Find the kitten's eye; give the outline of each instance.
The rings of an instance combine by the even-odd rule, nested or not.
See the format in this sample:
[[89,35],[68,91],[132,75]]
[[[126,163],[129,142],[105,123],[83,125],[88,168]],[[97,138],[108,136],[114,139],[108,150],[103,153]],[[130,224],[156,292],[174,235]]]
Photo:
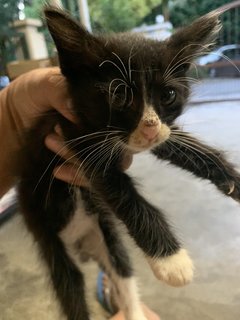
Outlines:
[[124,108],[126,101],[126,96],[118,94],[117,94],[113,96],[111,102],[111,103],[115,108],[120,109],[120,110]]
[[177,96],[176,92],[173,88],[169,87],[166,87],[163,91],[161,95],[161,103],[167,106],[172,104],[176,100],[176,96]]

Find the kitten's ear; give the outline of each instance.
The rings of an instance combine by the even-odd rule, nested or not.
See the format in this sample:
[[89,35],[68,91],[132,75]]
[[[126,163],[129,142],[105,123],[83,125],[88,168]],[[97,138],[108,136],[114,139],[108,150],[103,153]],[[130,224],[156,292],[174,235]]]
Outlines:
[[221,24],[219,20],[219,17],[222,12],[216,10],[203,16],[196,20],[190,25],[182,28],[172,35],[167,42],[167,46],[174,56],[176,60],[183,62],[185,59],[188,64],[201,54],[206,54],[207,52],[214,44],[221,28]]
[[73,72],[77,72],[81,66],[93,67],[100,63],[100,57],[103,55],[104,47],[100,40],[95,37],[91,34],[79,24],[73,20],[70,16],[63,11],[54,7],[46,6],[44,12],[48,28],[51,34],[56,46],[58,52],[60,65],[62,71],[64,75],[72,74]]

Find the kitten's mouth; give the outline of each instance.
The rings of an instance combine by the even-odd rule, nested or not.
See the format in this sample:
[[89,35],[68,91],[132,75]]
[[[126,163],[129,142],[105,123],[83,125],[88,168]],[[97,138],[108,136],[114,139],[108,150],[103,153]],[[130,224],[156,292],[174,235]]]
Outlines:
[[170,136],[171,130],[166,124],[162,122],[159,116],[151,105],[146,105],[144,109],[143,114],[136,129],[132,132],[130,136],[128,141],[127,146],[132,152],[139,152],[151,149],[156,146],[166,141]]
[[144,139],[145,139],[150,143],[154,142],[158,137],[159,133],[158,128],[153,128],[149,127],[151,128],[146,128],[149,130],[140,130],[140,133]]

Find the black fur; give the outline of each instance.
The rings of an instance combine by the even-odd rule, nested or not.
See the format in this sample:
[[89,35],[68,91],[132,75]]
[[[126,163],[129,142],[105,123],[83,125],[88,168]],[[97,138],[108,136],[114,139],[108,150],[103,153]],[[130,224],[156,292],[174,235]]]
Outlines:
[[[186,170],[201,178],[210,180],[224,194],[231,197],[237,201],[239,201],[240,189],[240,175],[224,157],[222,152],[206,145],[207,144],[202,143],[195,138],[189,135],[188,133],[181,131],[181,136],[178,141],[172,141],[171,146],[166,144],[151,151],[159,158],[165,160]],[[185,136],[187,144],[181,143],[181,141]],[[174,136],[174,129],[173,134]]]
[[[21,207],[26,223],[39,245],[41,253],[49,268],[53,284],[63,310],[68,320],[88,320],[89,316],[84,296],[84,286],[82,272],[69,257],[65,248],[58,235],[73,217],[76,204],[74,189],[65,183],[52,178],[52,171],[62,160],[47,149],[44,144],[44,137],[53,131],[55,124],[60,124],[66,141],[100,131],[102,135],[90,135],[87,139],[77,140],[68,146],[78,155],[80,163],[85,161],[86,176],[92,181],[92,191],[81,190],[87,214],[98,215],[99,222],[109,253],[112,266],[121,277],[127,278],[132,275],[131,264],[115,228],[113,214],[122,221],[137,244],[148,256],[158,258],[172,255],[180,250],[180,244],[173,234],[162,212],[146,201],[138,192],[131,178],[121,170],[121,163],[125,150],[114,151],[114,143],[110,144],[108,152],[102,154],[109,137],[117,137],[118,141],[127,144],[129,136],[137,127],[142,115],[146,103],[152,105],[162,122],[172,126],[175,119],[181,112],[189,93],[188,85],[186,80],[180,84],[179,78],[183,78],[190,62],[188,56],[192,57],[211,40],[212,34],[218,25],[217,16],[205,16],[191,26],[187,27],[168,40],[162,43],[129,34],[96,37],[90,34],[64,13],[48,7],[45,12],[49,28],[58,49],[61,70],[67,81],[72,99],[73,109],[78,121],[77,125],[69,122],[60,115],[45,114],[27,134],[21,169],[19,196]],[[218,152],[197,142],[199,151],[174,143],[181,152],[175,152],[166,143],[152,150],[157,157],[166,160],[189,171],[202,178],[210,179],[225,194],[229,193],[228,180],[235,183],[235,188],[230,195],[239,201],[239,176]],[[119,57],[128,71],[126,76],[127,94],[121,102],[124,91],[120,90],[109,108],[109,83],[121,75],[115,65],[122,66]],[[165,105],[164,101],[169,86],[176,91],[176,100],[170,105]],[[131,56],[131,77],[128,69]],[[117,87],[117,83],[113,84],[113,92]],[[175,68],[167,73],[169,66]],[[123,131],[110,133],[114,129]],[[198,151],[203,159],[199,160]]]

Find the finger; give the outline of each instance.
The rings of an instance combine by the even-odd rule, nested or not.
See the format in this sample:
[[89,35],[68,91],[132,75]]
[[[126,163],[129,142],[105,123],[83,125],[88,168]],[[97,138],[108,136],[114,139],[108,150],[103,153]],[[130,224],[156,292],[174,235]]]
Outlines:
[[89,185],[88,181],[84,176],[82,172],[80,171],[78,166],[76,166],[77,160],[74,155],[74,153],[70,152],[66,146],[65,147],[64,141],[61,137],[61,136],[55,133],[48,135],[45,140],[45,143],[48,148],[52,151],[69,162],[65,164],[57,167],[56,167],[53,172],[54,176],[59,179],[68,183],[80,186],[83,186],[88,187]]
[[142,309],[144,313],[148,320],[160,320],[159,316],[145,305],[146,304],[142,304]]
[[111,320],[125,320],[125,319],[124,315],[122,311],[118,311],[120,312],[117,312],[114,316],[109,319]]
[[57,135],[63,138],[63,133],[61,128],[59,124],[57,124],[54,128],[55,133],[57,133]]
[[69,151],[69,150],[65,144],[63,138],[57,134],[55,133],[51,133],[53,134],[49,134],[45,139],[45,144],[47,147],[49,149],[64,159],[73,163],[77,162],[73,152]]
[[89,187],[89,183],[87,179],[84,176],[82,172],[78,170],[79,168],[70,164],[66,164],[55,168],[53,171],[53,173],[56,178],[61,180],[70,184],[73,184],[82,187]]
[[[146,317],[146,319],[151,320],[160,320],[159,316],[147,307],[146,305],[142,304],[142,308],[144,313]],[[114,316],[109,319],[111,320],[125,320],[125,319],[124,315],[122,311],[118,311],[120,312],[117,312]]]
[[50,84],[54,89],[51,94],[49,98],[50,100],[50,104],[66,118],[72,122],[76,123],[76,118],[73,113],[72,105],[71,100],[69,97],[68,88],[67,84],[66,79],[61,73],[59,68],[51,68],[48,76],[48,80]]
[[65,118],[74,123],[77,123],[77,119],[75,115],[74,115],[72,111],[71,100],[67,100],[64,104],[61,104],[61,105],[57,107],[57,109]]

